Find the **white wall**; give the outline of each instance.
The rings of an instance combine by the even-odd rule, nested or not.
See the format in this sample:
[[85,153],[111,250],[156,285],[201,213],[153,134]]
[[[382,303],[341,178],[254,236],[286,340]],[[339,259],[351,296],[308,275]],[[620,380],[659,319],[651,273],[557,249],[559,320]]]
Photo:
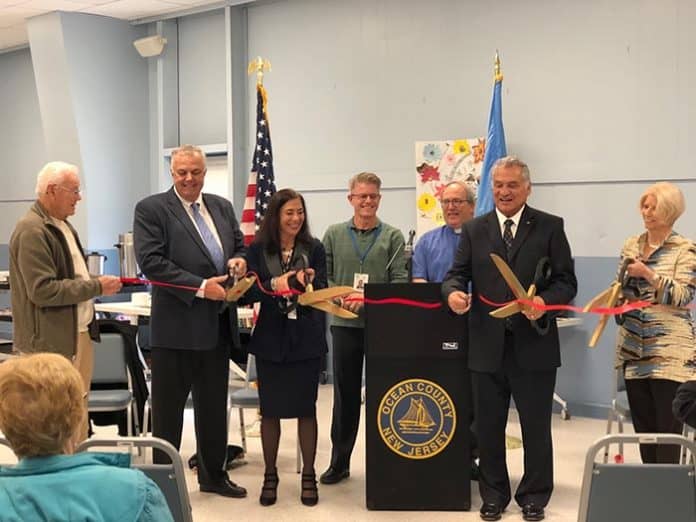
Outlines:
[[29,49],[24,49],[0,55],[0,123],[0,150],[3,160],[3,166],[0,170],[0,217],[0,243],[7,243],[16,222],[25,212],[35,198],[34,191],[36,175],[45,161],[46,155],[37,94]]
[[[344,189],[347,177],[361,170],[373,170],[383,177],[386,187],[414,187],[413,141],[485,135],[492,88],[492,61],[495,50],[500,49],[504,74],[503,115],[509,151],[529,161],[536,186],[530,203],[565,216],[574,254],[584,256],[615,256],[624,237],[642,228],[634,206],[644,186],[629,180],[679,179],[688,201],[696,201],[692,164],[696,163],[696,150],[690,144],[696,136],[696,106],[693,89],[696,78],[696,3],[686,0],[658,2],[627,0],[551,1],[371,0],[295,0],[249,7],[249,55],[269,57],[274,69],[266,78],[278,185],[306,189]],[[415,227],[414,190],[400,190],[383,198],[382,217],[405,230]],[[320,232],[350,209],[331,192],[319,192],[308,196],[315,231]],[[688,213],[679,224],[681,231],[693,237],[696,232]],[[250,119],[255,110],[250,99]]]

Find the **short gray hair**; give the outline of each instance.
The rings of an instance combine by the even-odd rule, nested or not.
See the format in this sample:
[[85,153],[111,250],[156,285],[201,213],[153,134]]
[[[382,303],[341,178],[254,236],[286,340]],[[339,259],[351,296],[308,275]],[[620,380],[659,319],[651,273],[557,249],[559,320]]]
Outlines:
[[40,196],[46,193],[49,185],[53,185],[58,184],[63,181],[68,174],[73,173],[77,176],[79,173],[79,168],[75,165],[60,161],[54,161],[44,165],[37,175],[37,179],[35,191],[37,196]]
[[510,155],[498,159],[492,166],[490,171],[491,175],[491,184],[493,184],[495,171],[499,168],[506,168],[515,167],[520,168],[523,179],[529,184],[531,184],[530,171],[528,165],[523,161],[515,156]]
[[357,174],[350,178],[349,183],[349,189],[352,190],[356,184],[360,183],[371,184],[376,185],[378,190],[381,189],[381,180],[376,174],[369,172],[362,172]]
[[443,191],[451,186],[459,186],[465,190],[466,194],[466,201],[472,204],[476,203],[476,194],[473,188],[468,184],[462,181],[456,180],[448,183],[444,186]]
[[176,156],[181,155],[199,155],[203,160],[204,167],[208,168],[207,167],[206,158],[205,154],[201,148],[193,145],[188,144],[184,144],[172,150],[171,154],[170,163],[170,170]]

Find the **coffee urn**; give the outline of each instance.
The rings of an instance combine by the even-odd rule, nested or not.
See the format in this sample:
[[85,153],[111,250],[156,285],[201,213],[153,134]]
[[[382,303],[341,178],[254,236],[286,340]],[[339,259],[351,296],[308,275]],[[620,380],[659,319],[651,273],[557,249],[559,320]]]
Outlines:
[[133,232],[127,232],[119,235],[119,242],[114,245],[119,251],[120,276],[123,278],[135,278],[139,277],[139,269],[136,262],[134,249],[133,236]]

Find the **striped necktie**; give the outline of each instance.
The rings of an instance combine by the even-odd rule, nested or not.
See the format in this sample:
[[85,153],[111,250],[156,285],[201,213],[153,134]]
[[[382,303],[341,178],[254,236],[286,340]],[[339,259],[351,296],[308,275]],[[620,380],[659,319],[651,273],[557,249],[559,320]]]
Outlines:
[[510,250],[513,241],[512,228],[514,221],[510,219],[505,219],[504,225],[503,240],[506,246],[507,250]]
[[191,205],[194,220],[197,226],[204,244],[208,250],[214,262],[218,274],[224,273],[224,254],[222,249],[216,240],[212,232],[206,223],[200,212],[200,204],[196,202]]

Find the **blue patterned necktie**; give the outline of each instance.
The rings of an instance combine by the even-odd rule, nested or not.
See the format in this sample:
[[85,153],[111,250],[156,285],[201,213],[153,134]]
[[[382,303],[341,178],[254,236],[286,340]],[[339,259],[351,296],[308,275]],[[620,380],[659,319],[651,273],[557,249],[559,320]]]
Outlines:
[[194,203],[190,205],[193,212],[193,217],[198,229],[204,244],[208,250],[215,264],[218,274],[222,274],[224,271],[224,255],[222,250],[200,212],[199,203]]
[[505,219],[504,225],[503,240],[506,246],[507,250],[510,250],[513,241],[512,228],[514,221],[510,219]]

